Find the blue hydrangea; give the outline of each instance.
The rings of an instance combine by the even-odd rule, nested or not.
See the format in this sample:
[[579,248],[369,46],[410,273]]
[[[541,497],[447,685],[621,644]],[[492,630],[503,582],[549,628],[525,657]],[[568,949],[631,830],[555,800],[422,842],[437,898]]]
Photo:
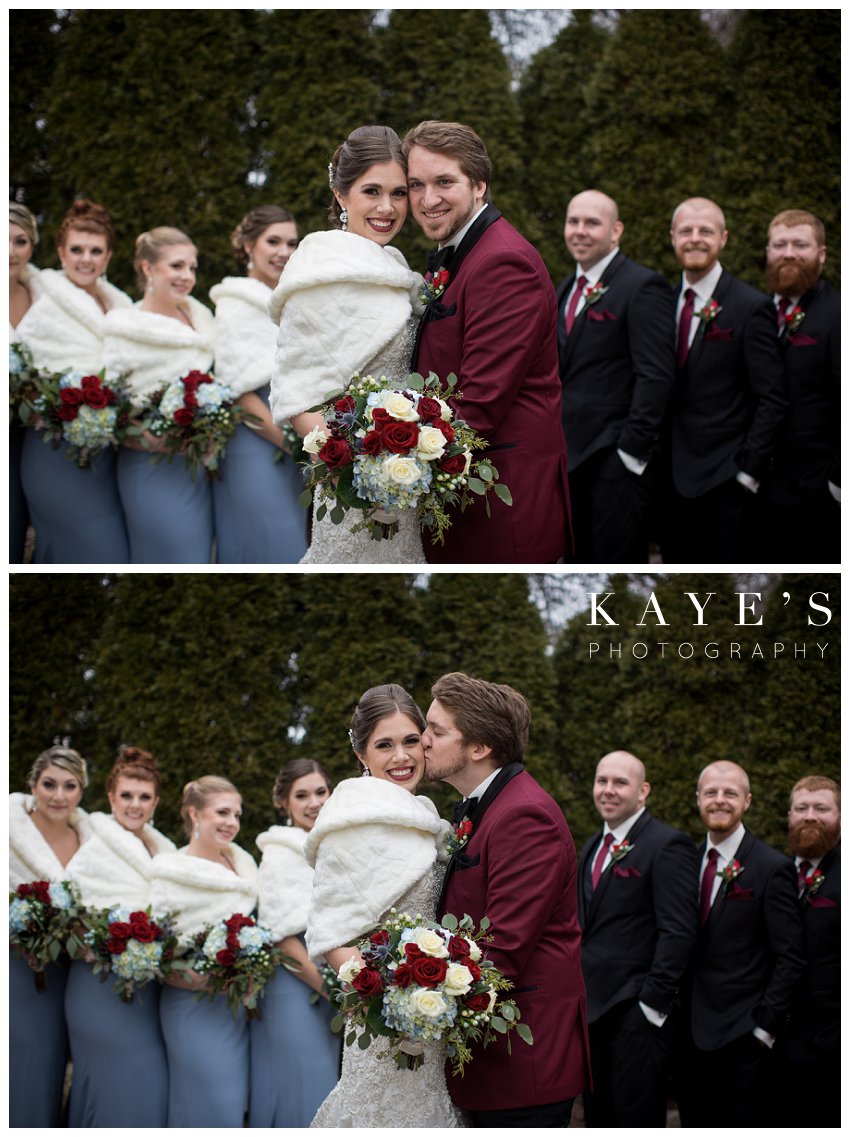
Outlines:
[[[388,1026],[408,1038],[423,1042],[437,1040],[454,1024],[458,1013],[458,1002],[452,996],[442,995],[444,1008],[441,1014],[425,1016],[417,1012],[413,1001],[423,993],[423,988],[413,985],[405,988],[392,986],[386,989],[383,999],[382,1016]],[[430,991],[426,994],[440,997],[442,993],[438,991]]]
[[71,892],[65,883],[54,883],[49,885],[49,892],[51,904],[54,908],[65,910],[70,909],[74,904],[74,898]]
[[[375,457],[361,454],[355,458],[352,481],[355,491],[360,498],[389,510],[415,508],[421,496],[427,493],[433,478],[432,465],[409,455],[403,457],[395,455]],[[390,472],[394,465],[396,469],[403,468],[406,474],[411,471],[416,476],[402,484],[392,477]]]
[[156,977],[161,959],[163,947],[161,943],[142,943],[133,939],[129,939],[124,952],[113,958],[112,968],[115,974],[121,978],[143,984]]
[[32,916],[32,909],[28,900],[19,898],[15,898],[10,902],[9,911],[10,934],[14,935],[18,935],[26,931],[29,927]]
[[238,938],[241,948],[250,955],[255,955],[265,946],[271,942],[272,936],[269,930],[255,924],[253,927],[244,927],[240,930]]
[[109,445],[114,439],[115,426],[117,418],[117,410],[113,407],[98,409],[83,405],[79,407],[77,418],[63,424],[63,436],[68,443],[81,448],[87,447],[93,450]]

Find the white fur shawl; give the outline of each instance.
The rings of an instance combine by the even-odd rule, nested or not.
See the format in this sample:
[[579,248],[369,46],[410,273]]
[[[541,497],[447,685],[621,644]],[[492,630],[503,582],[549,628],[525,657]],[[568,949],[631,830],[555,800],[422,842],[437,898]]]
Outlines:
[[335,230],[308,235],[289,259],[268,304],[273,321],[280,324],[271,388],[271,408],[274,421],[281,425],[288,417],[322,403],[331,392],[344,388],[354,374],[386,348],[408,321],[422,278],[410,270],[401,252],[357,235]]
[[[41,294],[21,320],[16,330],[16,337],[30,348],[35,365],[40,368],[55,371],[72,368],[91,373],[97,373],[103,365],[103,345],[106,316],[95,299],[84,290],[70,282],[63,271],[44,269],[38,275]],[[99,279],[97,289],[110,311],[127,310],[133,305],[130,297],[106,281]]]
[[174,914],[178,939],[183,943],[206,926],[235,914],[250,915],[256,906],[258,873],[254,859],[238,846],[231,844],[228,848],[237,872],[233,872],[224,865],[188,854],[186,846],[175,853],[163,853],[154,858],[152,864],[152,884],[149,901],[155,915]]
[[10,889],[15,889],[20,884],[40,880],[55,882],[71,879],[75,863],[92,833],[88,815],[81,809],[74,810],[70,818],[71,823],[77,831],[81,842],[80,848],[67,866],[63,866],[29,815],[30,794],[12,793],[10,797],[9,826],[10,851],[9,862]]
[[316,866],[307,925],[307,949],[315,959],[374,927],[394,903],[427,873],[438,858],[445,859],[445,840],[450,830],[448,823],[440,819],[433,803],[381,778],[356,778],[340,782],[324,806],[305,843],[305,859]]
[[271,289],[261,281],[244,277],[227,277],[210,289],[210,297],[216,306],[213,332],[216,376],[232,388],[238,396],[255,390],[269,383],[274,363],[277,327],[270,317],[268,309]]
[[[69,877],[78,885],[84,906],[98,909],[124,904],[134,910],[144,909],[148,903],[151,884],[153,860],[142,841],[109,815],[97,812],[88,816],[94,836],[79,850],[70,867]],[[145,834],[158,853],[175,852],[174,843],[149,825],[145,825]]]
[[314,871],[304,858],[304,848],[307,832],[297,827],[274,826],[257,837],[257,844],[263,854],[259,870],[259,921],[274,932],[276,941],[288,936],[303,934],[307,926],[307,917]]
[[[31,264],[24,265],[22,276],[23,282],[28,290],[32,299],[33,305],[41,296],[43,292],[40,281],[40,270],[35,266]],[[22,342],[16,327],[10,323],[10,343],[15,343]],[[30,310],[24,314],[26,316]],[[24,316],[20,322],[23,322]]]
[[110,312],[106,317],[103,362],[111,374],[122,374],[134,396],[141,402],[148,395],[192,370],[209,371],[213,362],[213,316],[208,308],[190,296],[185,301],[192,324],[192,328],[176,318],[145,311],[137,304],[126,310]]

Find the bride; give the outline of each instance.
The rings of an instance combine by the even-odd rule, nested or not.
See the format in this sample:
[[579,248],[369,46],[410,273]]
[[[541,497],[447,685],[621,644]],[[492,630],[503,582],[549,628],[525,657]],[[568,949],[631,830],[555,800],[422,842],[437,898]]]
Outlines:
[[[315,870],[306,937],[307,948],[312,958],[324,957],[337,971],[347,959],[359,956],[356,948],[341,946],[376,927],[392,908],[434,919],[442,882],[448,824],[440,819],[432,800],[414,795],[426,767],[421,737],[426,724],[421,711],[404,688],[392,684],[371,688],[361,697],[352,719],[350,737],[365,777],[341,781],[324,807],[305,843],[304,854]],[[463,1118],[450,1101],[444,1076],[444,1058],[439,1042],[425,1043],[423,1065],[417,1070],[399,1069],[387,1054],[387,1043],[381,1038],[362,1051],[358,1044],[344,1047],[341,1079],[312,1120],[311,1127],[392,1128],[463,1127]]]
[[[390,245],[407,217],[408,201],[406,166],[397,134],[387,126],[371,125],[358,128],[336,150],[329,168],[333,201],[328,215],[336,228],[306,236],[289,260],[269,302],[269,313],[280,326],[270,402],[274,422],[282,426],[288,419],[302,437],[324,422],[319,414],[305,413],[348,385],[354,374],[384,376],[395,386],[409,373],[422,277],[410,270],[402,254]],[[313,524],[313,543],[301,563],[425,563],[416,510],[402,511],[396,536],[377,542],[365,530],[351,531],[362,518],[360,510],[350,510],[339,525],[326,516]]]

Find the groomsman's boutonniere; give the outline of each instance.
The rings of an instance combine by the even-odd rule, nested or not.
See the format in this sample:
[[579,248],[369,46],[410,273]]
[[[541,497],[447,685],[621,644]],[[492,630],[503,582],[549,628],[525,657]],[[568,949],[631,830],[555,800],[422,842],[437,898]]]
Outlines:
[[806,898],[814,896],[817,892],[825,879],[824,873],[816,867],[809,875],[805,877],[803,882]]
[[585,293],[585,304],[589,306],[594,304],[608,291],[608,287],[603,285],[601,280],[595,284],[586,288]]
[[423,304],[428,305],[433,301],[439,299],[447,287],[450,280],[450,272],[443,267],[434,272],[428,271],[425,275],[422,289],[419,295],[419,299]]
[[795,333],[799,328],[805,318],[806,314],[804,310],[797,304],[791,311],[784,316],[787,332],[789,335]]
[[634,847],[627,839],[619,844],[615,843],[611,845],[610,858],[613,863],[621,861]]
[[697,314],[701,327],[705,330],[709,324],[713,321],[722,310],[722,308],[713,297]]
[[740,874],[744,871],[744,866],[736,859],[734,859],[725,866],[723,870],[717,872],[717,876],[721,877],[724,892],[728,889],[729,885],[735,881]]
[[454,827],[453,833],[447,837],[447,849],[449,856],[452,856],[466,845],[471,835],[473,830],[473,823],[468,817]]

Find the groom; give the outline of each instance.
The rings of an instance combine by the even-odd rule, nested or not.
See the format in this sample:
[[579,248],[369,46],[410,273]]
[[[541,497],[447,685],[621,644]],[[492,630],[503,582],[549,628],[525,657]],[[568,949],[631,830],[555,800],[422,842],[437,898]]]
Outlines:
[[472,832],[467,842],[451,858],[438,914],[470,915],[476,925],[487,915],[493,940],[486,950],[489,957],[514,985],[508,996],[514,998],[534,1037],[532,1047],[514,1037],[510,1056],[504,1037],[484,1049],[474,1048],[474,1058],[463,1077],[448,1076],[449,1091],[457,1107],[470,1112],[475,1127],[568,1127],[574,1097],[590,1084],[585,992],[580,966],[580,933],[577,916],[575,847],[560,807],[523,768],[531,713],[524,697],[512,688],[451,672],[435,682],[423,739],[428,780],[444,780],[465,796]]
[[561,397],[556,336],[557,304],[554,289],[540,255],[501,215],[490,200],[491,163],[483,142],[467,125],[426,120],[410,130],[402,143],[407,160],[410,208],[427,237],[438,243],[439,263],[432,254],[429,269],[437,265],[449,273],[443,292],[430,301],[419,328],[412,369],[426,375],[433,370],[441,379],[455,372],[463,398],[456,404],[460,416],[490,444],[480,455],[491,457],[514,502],[509,508],[492,493],[487,495],[491,516],[477,497],[447,532],[444,545],[425,545],[428,561],[455,563],[555,563],[571,554],[565,446],[561,425]]

